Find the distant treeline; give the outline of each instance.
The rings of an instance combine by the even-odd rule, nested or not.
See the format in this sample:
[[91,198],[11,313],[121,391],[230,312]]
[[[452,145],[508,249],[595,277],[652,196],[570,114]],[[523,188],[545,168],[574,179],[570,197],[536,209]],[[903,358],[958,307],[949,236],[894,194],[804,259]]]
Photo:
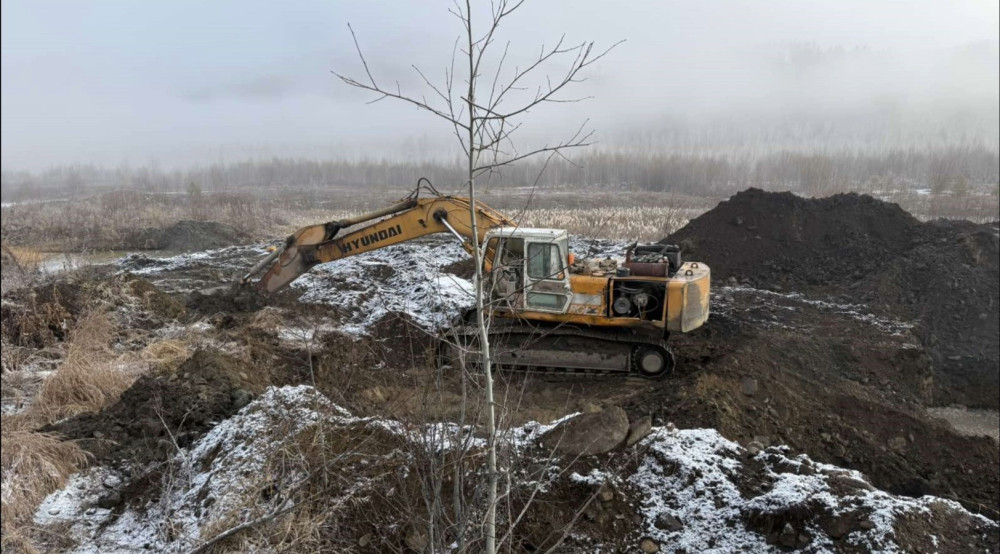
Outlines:
[[[782,150],[763,153],[650,153],[593,151],[567,159],[535,160],[505,169],[489,177],[485,184],[491,188],[535,186],[550,189],[598,187],[604,189],[638,190],[719,196],[752,186],[768,189],[792,190],[808,194],[825,194],[850,190],[864,192],[928,188],[936,192],[966,193],[976,190],[995,192],[1000,178],[1000,153],[995,146],[961,144],[923,148],[889,149],[875,151],[847,150],[808,153]],[[413,187],[419,177],[427,177],[443,192],[456,192],[464,181],[462,164],[437,162],[417,163],[378,161],[320,161],[308,159],[276,158],[213,165],[186,170],[162,170],[155,167],[127,167],[107,168],[88,165],[64,166],[37,173],[3,171],[0,183],[4,202],[54,197],[76,197],[107,190],[126,189],[154,192],[183,192],[193,189],[209,192],[316,190],[327,188],[374,190],[397,190]]]

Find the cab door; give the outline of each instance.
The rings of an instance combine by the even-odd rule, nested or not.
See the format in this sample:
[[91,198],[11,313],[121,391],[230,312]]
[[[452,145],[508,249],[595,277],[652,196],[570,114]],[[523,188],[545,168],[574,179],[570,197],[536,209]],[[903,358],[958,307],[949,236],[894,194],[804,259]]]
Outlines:
[[509,238],[493,237],[487,243],[484,255],[484,267],[486,295],[492,304],[502,309],[518,312],[524,309],[524,275],[525,265],[524,242],[522,238]]
[[567,247],[566,241],[533,241],[527,240],[525,251],[525,305],[527,310],[552,313],[566,313],[571,299],[571,291],[566,261]]

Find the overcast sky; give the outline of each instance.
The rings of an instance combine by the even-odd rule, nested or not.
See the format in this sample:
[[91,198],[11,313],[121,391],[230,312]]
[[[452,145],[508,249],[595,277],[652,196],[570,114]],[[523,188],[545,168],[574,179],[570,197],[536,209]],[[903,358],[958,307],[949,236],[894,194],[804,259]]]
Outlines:
[[[224,1],[2,1],[2,153],[4,169],[33,169],[69,163],[184,165],[257,156],[286,155],[331,158],[394,150],[408,139],[436,144],[447,139],[448,129],[432,117],[388,102],[366,105],[369,95],[347,88],[328,72],[332,69],[352,74],[361,72],[346,24],[352,23],[376,76],[422,94],[411,62],[436,79],[442,75],[461,27],[447,11],[451,1]],[[600,2],[593,0],[530,0],[503,30],[502,39],[511,41],[512,60],[524,64],[541,44],[551,44],[565,33],[567,42],[596,41],[598,49],[625,38],[575,91],[595,100],[537,110],[526,138],[560,135],[587,118],[605,145],[612,146],[636,129],[652,133],[691,121],[711,121],[724,126],[731,120],[812,113],[835,114],[868,109],[934,114],[949,120],[962,113],[969,124],[987,117],[986,131],[996,127],[998,12],[997,0],[900,1],[796,0],[739,1],[701,0]],[[866,54],[823,66],[822,72],[790,75],[774,54],[795,41],[824,47],[867,48]]]

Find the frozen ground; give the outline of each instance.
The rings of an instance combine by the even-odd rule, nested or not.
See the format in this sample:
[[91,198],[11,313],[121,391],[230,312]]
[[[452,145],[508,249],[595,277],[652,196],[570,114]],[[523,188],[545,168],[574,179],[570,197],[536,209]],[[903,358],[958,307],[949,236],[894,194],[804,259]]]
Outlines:
[[[873,489],[861,473],[811,461],[805,454],[790,459],[783,447],[749,451],[710,429],[681,430],[657,427],[636,447],[637,465],[607,463],[586,473],[553,471],[545,473],[543,489],[562,479],[595,487],[609,486],[629,496],[641,520],[635,542],[645,537],[671,552],[781,552],[780,546],[807,547],[812,553],[841,550],[903,552],[907,538],[899,526],[905,521],[955,518],[994,534],[996,523],[964,511],[958,504],[934,497],[904,498]],[[457,448],[461,443],[474,450],[484,444],[453,426],[437,424],[414,430],[392,420],[355,417],[308,386],[269,388],[263,395],[174,457],[159,494],[120,510],[101,508],[101,498],[124,492],[130,484],[126,473],[97,466],[73,476],[66,487],[48,496],[35,513],[35,523],[45,528],[60,528],[76,545],[69,551],[79,553],[152,551],[184,552],[223,530],[281,508],[291,495],[276,494],[266,501],[244,497],[263,479],[275,480],[276,491],[294,491],[306,476],[295,470],[278,472],[276,454],[309,429],[323,424],[350,432],[365,428],[399,437],[402,450]],[[560,464],[533,448],[539,436],[552,427],[533,423],[511,430],[509,442],[517,456],[537,464]],[[406,474],[413,454],[398,450],[366,456],[367,464],[390,463]],[[377,492],[360,473],[352,485],[332,492],[342,500]],[[588,548],[566,551],[601,551],[601,544],[592,543]],[[515,487],[533,488],[539,483],[514,483]],[[937,532],[932,522],[926,529]]]

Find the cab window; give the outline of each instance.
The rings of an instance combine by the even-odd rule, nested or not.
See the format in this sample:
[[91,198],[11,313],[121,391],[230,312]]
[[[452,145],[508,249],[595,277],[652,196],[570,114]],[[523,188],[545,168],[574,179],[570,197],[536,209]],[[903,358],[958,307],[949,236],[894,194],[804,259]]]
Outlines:
[[535,243],[529,243],[528,248],[528,253],[527,268],[528,276],[532,279],[559,279],[559,274],[563,271],[559,248],[557,244]]

